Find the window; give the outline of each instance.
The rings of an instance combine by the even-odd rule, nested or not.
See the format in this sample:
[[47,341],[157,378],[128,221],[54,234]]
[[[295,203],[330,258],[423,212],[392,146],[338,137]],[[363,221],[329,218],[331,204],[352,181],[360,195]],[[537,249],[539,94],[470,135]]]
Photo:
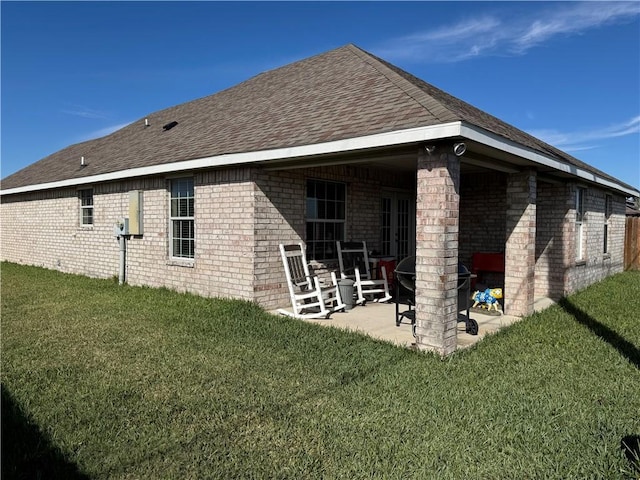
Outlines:
[[169,181],[171,194],[170,201],[170,255],[174,258],[194,258],[195,237],[194,234],[194,183],[192,178],[182,178]]
[[336,240],[345,240],[345,224],[346,188],[345,184],[318,180],[308,180],[307,185],[306,214],[306,229],[307,255],[309,259],[319,260],[336,258]]
[[93,226],[93,216],[94,211],[93,206],[93,189],[85,189],[79,190],[80,208],[80,226]]
[[609,253],[609,244],[608,246],[609,238],[609,222],[612,212],[612,197],[609,195],[605,195],[604,225],[603,250],[605,254]]
[[585,218],[584,201],[586,189],[579,187],[576,191],[576,248],[576,259],[580,260],[584,259],[584,222]]

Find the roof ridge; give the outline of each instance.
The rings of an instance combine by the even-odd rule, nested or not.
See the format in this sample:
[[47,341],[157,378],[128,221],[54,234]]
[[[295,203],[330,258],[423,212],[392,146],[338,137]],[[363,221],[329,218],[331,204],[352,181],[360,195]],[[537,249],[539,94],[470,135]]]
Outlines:
[[[488,118],[511,129],[518,130],[520,133],[529,137],[537,143],[539,148],[556,157],[570,156],[570,155],[545,142],[497,117],[481,109],[466,101],[454,96],[449,93],[390,63],[371,54],[368,54],[395,75],[421,93],[432,98],[445,109],[460,120],[479,126],[477,122],[468,120],[466,116],[457,111],[459,107],[469,108],[473,109],[474,114]],[[440,96],[445,96],[448,103],[456,105],[458,108],[454,109],[447,107],[445,103],[435,96],[423,90],[416,82],[423,84]],[[499,135],[506,136],[501,132],[493,132]],[[402,70],[402,75],[395,70]],[[574,160],[579,161],[574,157],[570,157]]]
[[[442,102],[426,92],[414,83],[390,67],[388,63],[380,58],[350,43],[347,47],[353,47],[355,53],[364,61],[377,70],[391,82],[413,100],[433,116],[441,119],[442,115],[437,112],[429,104],[425,97],[433,100],[439,105],[440,109],[447,112],[457,120],[462,120],[461,116],[444,105]],[[450,117],[446,120],[455,120]],[[407,74],[404,70],[400,69]]]

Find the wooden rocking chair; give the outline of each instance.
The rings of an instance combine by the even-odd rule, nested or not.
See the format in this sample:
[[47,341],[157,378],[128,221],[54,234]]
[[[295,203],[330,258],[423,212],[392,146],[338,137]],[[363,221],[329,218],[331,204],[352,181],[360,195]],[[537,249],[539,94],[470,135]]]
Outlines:
[[344,309],[346,304],[342,303],[335,273],[331,272],[332,285],[323,286],[318,277],[310,274],[303,243],[287,245],[280,244],[279,247],[284,267],[292,304],[292,310],[278,309],[279,313],[296,318],[328,318],[334,312]]
[[364,304],[368,298],[372,296],[374,302],[386,302],[392,299],[389,289],[387,278],[386,270],[383,265],[380,268],[382,279],[372,279],[370,271],[369,261],[366,242],[346,242],[336,241],[341,275],[342,278],[348,278],[354,280],[354,287],[357,293],[356,304]]

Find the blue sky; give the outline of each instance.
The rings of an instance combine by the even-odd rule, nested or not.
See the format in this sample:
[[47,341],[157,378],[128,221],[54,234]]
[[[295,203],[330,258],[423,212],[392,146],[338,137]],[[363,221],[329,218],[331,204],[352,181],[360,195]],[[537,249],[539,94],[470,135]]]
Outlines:
[[152,112],[220,91],[267,70],[350,43],[352,43],[501,119],[540,138],[635,187],[640,187],[640,2],[265,2],[1,2],[1,174],[2,178],[70,144],[105,135]]

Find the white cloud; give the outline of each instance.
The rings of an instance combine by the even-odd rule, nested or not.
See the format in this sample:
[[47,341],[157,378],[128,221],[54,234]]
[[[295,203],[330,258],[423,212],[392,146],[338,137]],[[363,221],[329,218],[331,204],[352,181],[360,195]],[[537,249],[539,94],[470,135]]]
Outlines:
[[530,134],[550,144],[568,152],[581,151],[597,148],[593,143],[599,141],[631,135],[640,134],[640,116],[636,116],[625,122],[604,127],[588,130],[569,132],[560,132],[556,130],[539,130],[529,131]]
[[516,15],[512,9],[497,10],[492,14],[486,14],[478,18],[459,21],[433,29],[414,33],[410,35],[394,39],[374,50],[378,55],[391,60],[408,60],[438,62],[456,62],[483,55],[519,55],[560,35],[576,35],[602,26],[627,22],[640,14],[640,2],[582,2],[570,4],[544,4],[544,9],[535,10],[527,15],[520,12]]
[[477,56],[489,50],[493,49],[502,36],[504,29],[500,19],[488,15],[477,19],[465,20],[449,26],[443,26],[431,31],[420,32],[404,37],[392,40],[385,46],[375,50],[377,54],[385,58],[398,59],[425,59],[444,62],[458,61]]
[[107,114],[101,111],[93,109],[79,105],[75,105],[70,108],[61,110],[62,113],[70,115],[77,116],[84,118],[93,119],[104,119],[108,118]]
[[85,141],[102,137],[110,134],[130,124],[132,122],[127,122],[108,126],[88,133],[82,136],[78,141]]
[[516,51],[524,51],[537,45],[557,35],[568,35],[577,34],[590,29],[626,21],[631,17],[640,14],[640,3],[634,2],[587,2],[579,3],[567,8],[554,11],[543,18],[536,20],[518,36],[513,38]]
[[457,41],[464,38],[471,38],[479,34],[485,34],[495,29],[500,27],[500,20],[489,16],[485,16],[481,18],[462,21],[452,26],[444,26],[432,31],[407,37],[409,40],[420,41],[449,41],[453,40]]

